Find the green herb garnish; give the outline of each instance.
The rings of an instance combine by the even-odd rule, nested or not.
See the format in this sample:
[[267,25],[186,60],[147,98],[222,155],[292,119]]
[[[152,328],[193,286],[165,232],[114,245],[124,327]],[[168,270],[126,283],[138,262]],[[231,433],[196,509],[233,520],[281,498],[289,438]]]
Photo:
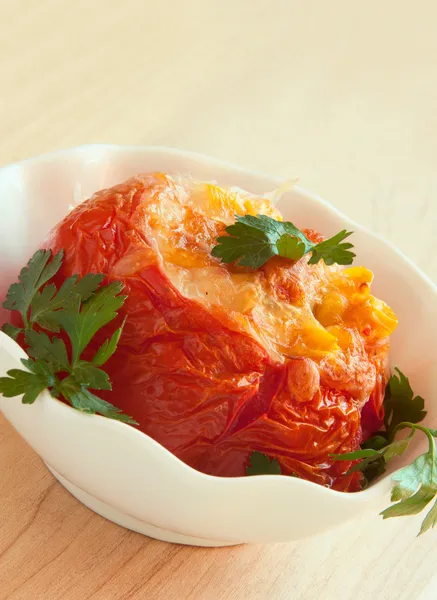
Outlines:
[[[354,452],[330,455],[335,460],[360,460],[348,472],[362,471],[367,481],[370,481],[384,472],[388,461],[403,454],[417,431],[423,432],[428,438],[428,451],[414,460],[410,465],[402,468],[393,474],[392,478],[395,483],[392,489],[391,501],[395,503],[380,514],[385,518],[411,515],[420,513],[431,501],[437,498],[437,458],[436,443],[437,431],[418,424],[425,416],[424,401],[420,396],[414,396],[408,378],[397,368],[397,373],[392,375],[387,385],[384,403],[385,411],[385,431],[379,432],[363,444],[361,449]],[[428,513],[423,522],[419,534],[423,533],[437,523],[437,501]],[[398,432],[408,430],[408,436],[396,440]]]
[[[273,475],[281,475],[282,473],[281,467],[276,458],[271,458],[265,454],[258,451],[253,451],[249,459],[250,463],[246,468],[246,476],[259,475],[264,475],[268,474]],[[289,476],[299,478],[299,476],[294,473],[290,473]]]
[[[0,377],[0,393],[7,398],[22,395],[22,403],[32,404],[46,387],[54,398],[62,397],[78,410],[91,414],[97,413],[107,417],[131,424],[138,424],[130,417],[122,413],[119,409],[95,395],[91,390],[111,390],[111,384],[106,372],[99,367],[103,366],[116,350],[124,324],[101,346],[90,360],[85,360],[82,354],[100,329],[115,319],[126,298],[121,293],[123,285],[117,281],[101,286],[104,274],[89,274],[80,279],[75,275],[65,280],[59,290],[53,282],[49,283],[59,270],[63,259],[63,250],[53,257],[50,250],[38,250],[20,273],[18,282],[11,285],[3,305],[4,309],[20,312],[23,324],[22,328],[6,323],[1,329],[15,340],[22,334],[29,358],[20,360],[27,370],[13,369],[7,372],[8,377]],[[53,333],[65,333],[69,341],[68,349],[63,339]]]
[[323,259],[327,265],[337,264],[348,265],[352,263],[355,256],[350,250],[354,245],[343,241],[353,233],[344,230],[329,239],[317,244],[312,243],[292,222],[281,222],[264,215],[246,216],[236,216],[236,222],[225,229],[227,236],[220,236],[217,240],[218,244],[212,248],[211,254],[226,263],[237,262],[238,265],[258,269],[274,256],[280,256],[294,260],[298,260],[307,253],[312,252],[308,264],[315,264]]
[[281,475],[281,468],[276,458],[271,459],[266,455],[258,451],[254,451],[250,457],[250,465],[246,467],[246,475],[259,475],[272,474]]

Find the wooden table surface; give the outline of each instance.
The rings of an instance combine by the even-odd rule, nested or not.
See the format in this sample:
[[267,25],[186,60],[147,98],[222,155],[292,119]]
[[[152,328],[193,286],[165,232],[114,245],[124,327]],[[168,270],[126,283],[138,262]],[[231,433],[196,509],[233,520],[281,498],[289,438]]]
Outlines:
[[[437,256],[434,229],[437,217],[437,46],[435,1],[345,0],[172,0],[74,0],[0,0],[0,165],[33,155],[90,142],[167,145],[200,151],[249,167],[284,176],[300,176],[302,184],[326,197],[343,211],[393,241],[437,281]],[[162,543],[119,528],[84,508],[55,481],[38,458],[3,419],[0,423],[0,599],[67,600],[163,599],[168,600],[331,600],[437,599],[437,530],[416,539],[418,519],[383,521],[375,514],[316,538],[287,544],[209,549],[191,548]]]

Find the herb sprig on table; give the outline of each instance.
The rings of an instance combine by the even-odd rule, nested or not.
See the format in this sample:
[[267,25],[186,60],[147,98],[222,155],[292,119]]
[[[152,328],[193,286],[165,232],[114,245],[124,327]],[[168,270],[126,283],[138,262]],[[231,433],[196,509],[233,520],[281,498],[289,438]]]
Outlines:
[[311,252],[309,264],[317,264],[322,258],[327,265],[337,264],[346,265],[352,264],[355,255],[351,250],[353,244],[343,241],[353,233],[344,230],[332,237],[318,244],[313,244],[293,223],[278,221],[265,215],[246,216],[236,216],[236,222],[225,229],[227,236],[221,236],[217,238],[218,244],[212,248],[211,254],[225,263],[237,262],[238,265],[250,267],[256,269],[262,266],[272,257],[279,256],[296,260]]
[[[111,383],[106,372],[101,368],[115,352],[124,324],[115,331],[112,336],[103,343],[90,360],[85,359],[83,355],[89,344],[100,329],[115,319],[126,298],[121,293],[123,286],[118,280],[102,286],[104,274],[88,274],[80,279],[77,275],[67,278],[58,290],[52,279],[60,269],[63,259],[63,250],[53,257],[50,250],[38,250],[21,271],[18,282],[10,286],[3,307],[11,311],[17,311],[21,314],[22,328],[8,323],[2,327],[3,332],[16,340],[22,335],[29,358],[20,360],[26,369],[11,369],[5,377],[0,377],[0,393],[7,398],[22,395],[22,403],[32,404],[46,387],[54,398],[63,397],[74,408],[89,414],[98,414],[127,423],[136,424],[134,420],[114,406],[95,395],[91,390],[111,390]],[[69,341],[68,348],[64,341],[65,333]],[[63,338],[55,334],[64,333]]]
[[[384,404],[385,412],[384,431],[379,432],[363,444],[361,449],[354,452],[331,455],[334,460],[358,461],[348,472],[362,471],[366,484],[386,470],[386,463],[394,457],[403,455],[417,431],[424,433],[428,440],[428,451],[417,458],[409,465],[402,468],[393,474],[392,478],[395,483],[392,489],[391,500],[394,504],[381,513],[384,519],[394,517],[418,514],[433,500],[437,499],[437,455],[436,444],[437,430],[418,425],[426,415],[423,398],[414,395],[408,378],[397,368],[395,373],[391,376],[386,389]],[[419,535],[436,525],[437,521],[437,500],[423,520]],[[408,433],[403,437],[397,437],[400,432]]]

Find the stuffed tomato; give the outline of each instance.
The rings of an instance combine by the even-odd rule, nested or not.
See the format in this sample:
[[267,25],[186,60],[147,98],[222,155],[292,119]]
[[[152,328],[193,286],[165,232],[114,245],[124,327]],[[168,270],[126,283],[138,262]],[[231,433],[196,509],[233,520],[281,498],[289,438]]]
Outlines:
[[[73,274],[104,273],[107,281],[121,280],[127,298],[117,321],[101,332],[103,340],[125,320],[117,351],[105,366],[112,382],[112,391],[98,394],[138,421],[140,430],[149,435],[189,465],[205,473],[221,476],[243,476],[255,450],[277,460],[283,474],[296,476],[342,491],[359,490],[361,473],[347,474],[352,463],[333,461],[329,455],[358,449],[362,441],[378,430],[382,422],[389,336],[397,325],[396,316],[385,303],[371,296],[372,273],[363,266],[344,267],[322,261],[309,265],[308,254],[297,260],[275,256],[257,269],[224,263],[210,253],[236,215],[267,215],[280,222],[283,218],[267,198],[192,180],[186,177],[157,173],[138,176],[122,184],[100,192],[71,211],[46,240],[45,247],[57,252],[64,249],[64,262],[57,276],[58,284]],[[323,240],[319,233],[306,228],[305,236],[315,244]]]

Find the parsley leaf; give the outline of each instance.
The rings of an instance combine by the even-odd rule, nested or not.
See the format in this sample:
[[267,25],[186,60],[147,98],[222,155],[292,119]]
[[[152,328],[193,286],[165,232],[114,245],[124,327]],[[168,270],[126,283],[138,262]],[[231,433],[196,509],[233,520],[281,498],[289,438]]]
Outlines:
[[92,363],[85,361],[81,361],[72,369],[72,374],[77,381],[81,382],[82,385],[98,390],[111,390],[112,388],[109,378],[106,372],[96,366]]
[[258,451],[254,451],[250,457],[250,465],[246,467],[246,475],[252,476],[253,475],[276,474],[281,474],[281,468],[276,458],[271,459],[266,455]]
[[369,449],[379,450],[388,444],[388,441],[386,437],[380,433],[367,440],[361,444],[361,448],[364,449]]
[[[281,475],[282,471],[279,463],[276,458],[270,458],[266,455],[258,451],[253,451],[250,457],[250,464],[246,468],[246,474],[247,476],[268,474]],[[290,472],[288,476],[296,478],[300,478],[300,476],[294,472]]]
[[[19,282],[10,286],[3,308],[20,312],[25,327],[20,328],[7,324],[1,329],[14,340],[23,332],[29,358],[21,361],[26,370],[14,369],[7,372],[8,377],[0,377],[0,393],[7,397],[22,396],[22,402],[32,404],[44,389],[48,389],[53,397],[62,397],[76,409],[92,414],[97,413],[126,423],[137,424],[133,419],[111,404],[96,396],[91,390],[111,390],[111,383],[106,372],[100,368],[115,352],[125,323],[116,330],[109,340],[105,340],[90,361],[84,360],[82,354],[97,332],[116,317],[126,298],[120,294],[123,285],[116,281],[101,287],[104,274],[89,274],[80,279],[75,275],[65,280],[59,290],[51,280],[60,268],[63,257],[63,250],[51,259],[50,250],[40,250],[30,260],[27,266],[20,273]],[[68,349],[64,339],[52,334],[60,331],[64,332],[70,343]]]
[[1,331],[2,331],[11,338],[16,341],[17,340],[19,335],[24,332],[24,329],[15,326],[9,323],[6,323],[2,326]]
[[22,359],[21,362],[28,370],[12,369],[7,372],[8,377],[4,377],[0,378],[0,391],[4,396],[9,398],[19,395],[23,395],[22,402],[25,404],[31,404],[35,401],[37,397],[45,388],[55,386],[57,382],[56,378],[51,370],[45,362],[41,360],[33,361],[30,359]]
[[277,250],[280,256],[292,259],[293,260],[299,260],[305,253],[305,247],[304,243],[298,238],[286,233],[280,237],[276,243]]
[[126,319],[123,322],[121,327],[116,330],[109,340],[105,340],[98,350],[94,356],[92,360],[93,364],[100,366],[106,363],[116,350]]
[[60,385],[60,392],[71,404],[76,409],[89,414],[93,414],[98,413],[108,418],[117,420],[131,424],[138,424],[130,417],[122,413],[119,409],[90,392],[89,389],[72,375],[63,380]]
[[25,340],[28,346],[27,351],[28,355],[37,359],[41,359],[60,370],[64,369],[64,370],[68,371],[70,367],[67,351],[64,341],[62,339],[55,337],[50,338],[46,333],[33,330],[27,330],[25,336]]
[[[416,426],[426,433],[429,443],[428,452],[418,457],[409,465],[395,472],[392,478],[396,483],[392,490],[391,500],[396,503],[384,510],[381,514],[385,518],[417,514],[421,512],[431,501],[437,497],[437,457],[436,446],[434,438],[424,427]],[[419,534],[423,533],[437,523],[437,501],[423,521]]]
[[[395,483],[392,489],[391,500],[393,504],[381,513],[384,519],[394,517],[418,514],[433,500],[437,498],[437,456],[436,443],[437,431],[418,424],[426,415],[423,398],[414,395],[408,379],[400,370],[396,368],[387,385],[384,403],[385,413],[385,432],[380,432],[363,444],[361,449],[350,453],[331,455],[332,460],[360,460],[348,472],[362,471],[368,481],[384,472],[386,463],[394,457],[402,455],[407,449],[416,431],[421,431],[427,436],[429,445],[428,451],[415,459],[411,464],[400,469],[391,476]],[[419,534],[423,533],[437,524],[437,500],[424,519]],[[397,432],[410,429],[408,436],[401,439],[396,439]]]
[[11,285],[7,293],[3,307],[8,310],[17,310],[21,315],[26,328],[29,324],[28,319],[28,312],[31,302],[38,290],[54,276],[59,269],[63,258],[63,253],[62,249],[49,263],[51,256],[51,250],[38,250],[33,256],[25,267],[21,271],[19,277],[19,282]]
[[422,421],[427,413],[424,409],[424,399],[419,396],[415,396],[411,388],[408,378],[397,368],[395,368],[396,373],[390,377],[386,390],[384,402],[385,415],[384,420],[386,429],[389,433],[396,429],[397,425],[402,422],[418,423]]
[[352,243],[344,243],[342,241],[354,233],[343,230],[334,236],[314,246],[312,250],[312,255],[309,261],[309,264],[315,264],[323,259],[327,265],[337,264],[346,265],[352,264],[355,254],[349,250],[354,247]]
[[258,215],[257,217],[246,215],[246,216],[236,216],[236,223],[227,227],[225,231],[230,235],[222,236],[216,240],[220,243],[212,249],[212,255],[223,260],[221,262],[230,263],[238,261],[237,265],[258,268],[264,264],[272,257],[279,254],[276,244],[279,239],[283,234],[287,233],[285,229],[284,224],[264,215]]
[[396,440],[389,444],[386,439],[384,445],[382,445],[383,436],[378,436],[378,441],[374,444],[381,447],[377,448],[365,448],[352,452],[340,454],[331,454],[330,457],[334,460],[361,460],[351,467],[347,473],[348,475],[357,471],[362,471],[367,483],[376,477],[382,474],[385,470],[385,463],[392,458],[402,455],[408,447],[409,442],[415,433],[413,428],[408,437],[404,439]]
[[238,265],[250,267],[254,269],[259,268],[274,256],[280,256],[294,260],[298,260],[307,253],[313,252],[308,264],[315,264],[323,259],[327,265],[338,264],[352,264],[355,254],[349,250],[354,245],[342,242],[353,233],[351,232],[343,231],[319,244],[313,244],[293,223],[278,221],[265,215],[246,216],[236,216],[236,222],[225,229],[227,236],[221,236],[217,238],[218,244],[212,248],[211,254],[225,263],[237,262]]
[[62,309],[53,313],[54,321],[68,334],[72,347],[72,359],[73,365],[77,362],[80,356],[95,334],[104,326],[117,317],[117,313],[127,297],[119,295],[123,287],[120,282],[115,281],[101,288],[90,296],[85,302],[81,302],[80,296],[76,294],[69,295]]
[[58,292],[56,285],[52,284],[47,286],[40,292],[36,292],[31,303],[31,312],[30,323],[36,323],[47,330],[57,332],[59,331],[59,324],[56,320],[56,316],[55,312],[62,308],[67,300],[74,294],[78,295],[82,301],[85,301],[95,292],[102,282],[105,276],[102,274],[95,274],[89,273],[79,280],[78,276],[74,275],[65,280]]

